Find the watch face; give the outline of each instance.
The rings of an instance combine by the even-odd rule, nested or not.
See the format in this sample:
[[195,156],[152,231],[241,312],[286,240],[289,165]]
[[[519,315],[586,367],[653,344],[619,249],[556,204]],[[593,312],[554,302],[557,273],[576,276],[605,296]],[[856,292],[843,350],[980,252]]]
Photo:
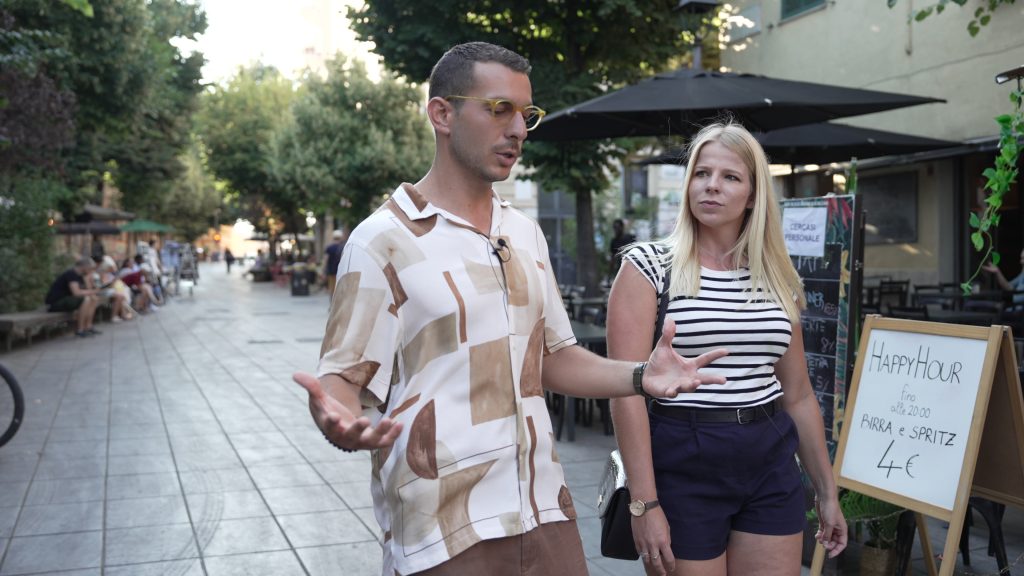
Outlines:
[[646,510],[643,501],[634,501],[629,503],[629,507],[630,513],[635,516],[642,516]]

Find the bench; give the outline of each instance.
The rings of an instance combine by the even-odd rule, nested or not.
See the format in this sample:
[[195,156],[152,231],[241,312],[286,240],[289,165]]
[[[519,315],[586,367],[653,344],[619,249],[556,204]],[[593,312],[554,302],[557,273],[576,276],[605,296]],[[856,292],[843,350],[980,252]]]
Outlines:
[[0,333],[4,336],[6,351],[11,351],[13,339],[16,335],[26,338],[28,344],[31,344],[33,336],[43,330],[48,330],[56,327],[60,327],[69,322],[73,321],[73,314],[69,312],[49,312],[43,309],[32,311],[0,314]]

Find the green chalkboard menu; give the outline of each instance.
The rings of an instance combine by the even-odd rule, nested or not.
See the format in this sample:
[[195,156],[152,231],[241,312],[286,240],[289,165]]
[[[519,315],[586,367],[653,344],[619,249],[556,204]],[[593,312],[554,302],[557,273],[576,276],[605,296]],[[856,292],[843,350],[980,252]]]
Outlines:
[[[804,344],[809,376],[823,415],[829,453],[834,455],[844,414],[847,391],[856,346],[854,341],[859,312],[863,251],[862,225],[863,213],[856,196],[848,195],[786,200],[782,201],[786,238],[792,261],[803,281],[807,304],[801,318]],[[799,212],[798,218],[789,218]]]

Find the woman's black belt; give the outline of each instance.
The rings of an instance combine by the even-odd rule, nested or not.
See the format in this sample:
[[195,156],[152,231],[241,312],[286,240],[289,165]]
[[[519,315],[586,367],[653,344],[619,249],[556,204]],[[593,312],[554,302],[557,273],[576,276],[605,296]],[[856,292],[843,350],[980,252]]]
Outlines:
[[729,422],[741,424],[747,424],[773,415],[783,410],[781,399],[777,398],[768,403],[752,407],[738,408],[700,408],[666,405],[657,402],[653,402],[650,409],[652,413],[662,416],[685,421],[708,422]]

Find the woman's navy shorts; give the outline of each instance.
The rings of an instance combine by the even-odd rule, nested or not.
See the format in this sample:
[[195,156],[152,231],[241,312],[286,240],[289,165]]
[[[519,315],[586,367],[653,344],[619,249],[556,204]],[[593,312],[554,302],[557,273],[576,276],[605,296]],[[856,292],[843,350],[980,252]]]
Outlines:
[[710,560],[725,552],[730,532],[734,530],[761,535],[790,535],[802,532],[805,524],[805,502],[799,469],[794,457],[799,441],[795,423],[784,410],[747,424],[681,420],[650,413],[652,456],[658,498],[670,525],[672,551],[676,558],[688,560]]

